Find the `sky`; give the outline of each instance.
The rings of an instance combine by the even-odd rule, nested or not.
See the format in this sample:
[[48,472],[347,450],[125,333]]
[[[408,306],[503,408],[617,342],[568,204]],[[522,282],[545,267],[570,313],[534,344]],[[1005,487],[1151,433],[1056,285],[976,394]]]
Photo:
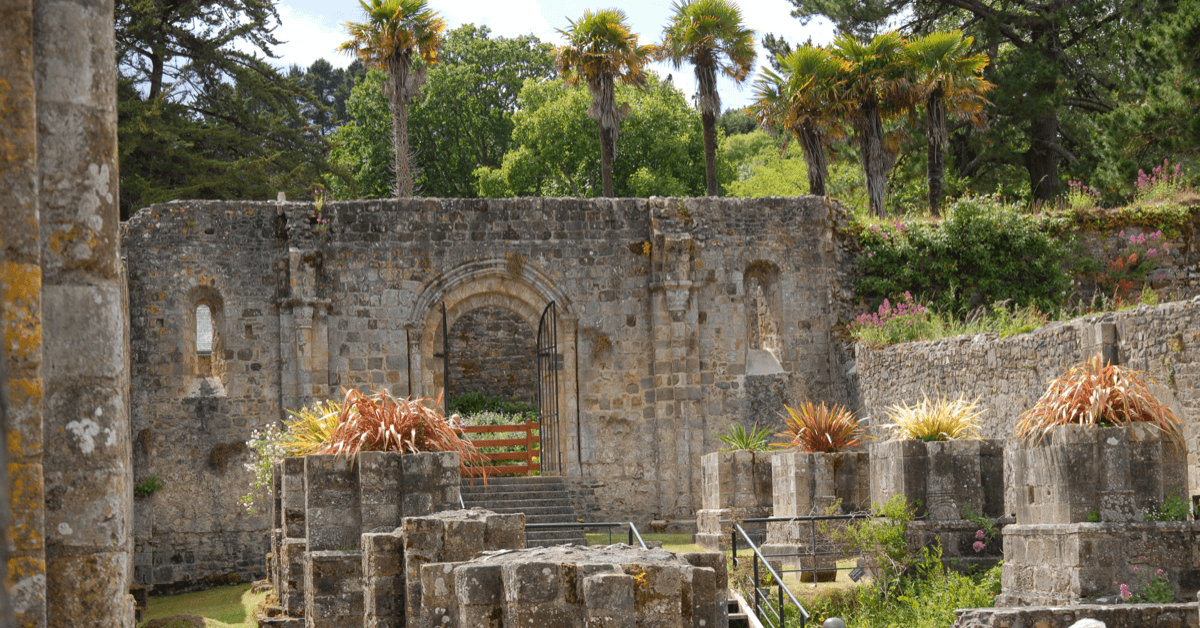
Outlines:
[[[559,44],[563,41],[556,29],[568,29],[570,19],[578,19],[585,10],[614,7],[626,11],[633,31],[638,33],[643,43],[657,43],[671,13],[671,2],[664,0],[610,0],[606,3],[544,0],[429,0],[429,6],[446,18],[448,30],[466,23],[486,24],[495,36],[512,37],[531,33],[543,41]],[[322,57],[339,68],[349,65],[351,58],[336,51],[336,46],[347,38],[343,25],[347,22],[362,20],[361,8],[356,0],[282,0],[277,6],[281,23],[274,33],[284,43],[273,50],[280,57],[274,62],[284,67],[296,64],[305,67]],[[756,40],[760,43],[763,34],[770,32],[793,43],[806,41],[811,37],[815,44],[826,44],[834,38],[834,29],[828,21],[816,20],[805,26],[789,15],[793,7],[789,0],[745,0],[740,3],[746,25],[756,31]],[[750,104],[752,78],[739,86],[724,77],[718,86],[725,110]],[[663,77],[671,75],[674,83],[691,97],[695,91],[695,78],[689,65],[677,70],[668,64],[657,63],[652,67]],[[766,52],[759,43],[758,66],[765,64]]]

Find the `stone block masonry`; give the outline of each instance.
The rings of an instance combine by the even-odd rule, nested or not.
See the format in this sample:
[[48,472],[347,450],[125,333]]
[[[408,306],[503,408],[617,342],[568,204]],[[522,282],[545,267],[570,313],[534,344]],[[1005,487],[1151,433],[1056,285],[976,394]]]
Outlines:
[[564,546],[508,552],[488,552],[468,562],[430,563],[420,568],[425,613],[416,626],[434,628],[462,628],[484,626],[542,626],[558,628],[630,628],[637,625],[652,628],[708,628],[729,625],[724,596],[728,586],[722,553],[674,554],[660,550],[643,550],[616,545],[599,548]]
[[1102,622],[1108,628],[1200,628],[1200,615],[1196,611],[1195,603],[1159,604],[1128,604],[1092,605],[1072,607],[1054,606],[1044,606],[1017,608],[989,608],[956,610],[956,620],[952,628],[1014,628],[1022,626],[1035,626],[1039,628],[1070,628],[1082,619],[1092,619]]
[[[732,525],[720,521],[727,520],[770,517],[772,510],[772,454],[768,452],[754,452],[745,450],[715,452],[702,457],[703,495],[703,508],[697,512],[697,532],[695,539],[697,544],[715,551],[730,548],[732,541]],[[764,523],[744,523],[743,528],[756,543],[762,543],[766,527]]]
[[[593,481],[597,519],[669,522],[667,527],[688,529],[703,501],[700,456],[722,448],[715,438],[735,422],[768,424],[782,408],[808,398],[844,402],[851,397],[830,331],[850,301],[847,273],[851,254],[836,234],[846,220],[839,206],[824,198],[784,199],[412,199],[327,203],[175,202],[144,208],[129,220],[123,236],[129,280],[134,452],[139,479],[157,474],[164,488],[135,504],[138,565],[170,564],[172,583],[143,568],[138,581],[158,586],[194,584],[235,571],[243,578],[258,577],[261,557],[246,568],[243,556],[266,554],[271,523],[265,514],[247,515],[238,502],[249,481],[243,444],[252,430],[286,418],[285,411],[339,394],[342,387],[386,389],[399,396],[437,397],[443,387],[441,313],[444,304],[450,329],[451,389],[469,384],[463,358],[489,369],[492,352],[527,351],[517,359],[533,361],[532,349],[476,338],[492,328],[537,330],[542,312],[551,301],[558,311],[556,359],[559,419],[554,457],[566,477]],[[201,357],[196,341],[199,306],[211,312],[213,353]],[[191,563],[174,560],[184,546],[208,548]],[[761,392],[755,378],[774,381]],[[329,227],[315,232],[319,216]]]
[[906,343],[876,350],[856,345],[855,358],[864,416],[869,416],[876,429],[885,419],[885,408],[899,402],[920,402],[923,393],[977,398],[988,411],[983,420],[983,436],[1004,440],[1013,434],[1019,414],[1034,405],[1051,380],[1061,375],[1064,369],[1098,352],[1116,359],[1118,364],[1147,372],[1158,382],[1153,391],[1183,420],[1187,454],[1187,482],[1190,494],[1200,494],[1197,470],[1197,453],[1200,449],[1200,321],[1200,301],[1191,300],[1051,324],[1042,329],[1002,339],[991,333],[922,342]]

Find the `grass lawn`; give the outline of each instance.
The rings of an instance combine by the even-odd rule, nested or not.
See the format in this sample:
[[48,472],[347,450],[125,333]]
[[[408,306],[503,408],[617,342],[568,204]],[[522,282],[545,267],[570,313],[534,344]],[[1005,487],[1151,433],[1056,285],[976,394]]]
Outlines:
[[[708,550],[692,542],[693,538],[691,534],[641,534],[643,540],[647,542],[654,541],[662,541],[664,549],[677,553],[688,552],[702,552]],[[586,536],[588,545],[606,545],[610,543],[608,533],[587,533]],[[619,531],[614,530],[611,539],[611,543],[628,543],[628,533],[623,530]]]
[[[179,615],[195,615],[205,618],[205,628],[254,628],[258,625],[252,612],[265,600],[266,592],[255,594],[250,591],[251,585],[247,583],[236,585],[220,587],[200,592],[168,596],[153,596],[149,598],[145,619],[139,626],[143,626],[151,620],[173,617]],[[179,623],[179,627],[186,626],[190,628],[191,624]],[[170,625],[163,628],[175,628]]]

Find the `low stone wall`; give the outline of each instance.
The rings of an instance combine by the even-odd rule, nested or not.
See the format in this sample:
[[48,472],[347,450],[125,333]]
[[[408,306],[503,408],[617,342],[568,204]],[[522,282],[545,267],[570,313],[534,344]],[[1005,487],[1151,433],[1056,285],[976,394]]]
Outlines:
[[550,626],[565,628],[640,626],[668,628],[714,627],[727,625],[726,591],[728,587],[724,555],[716,552],[675,554],[661,550],[642,550],[620,545],[597,547],[560,546],[499,553],[489,552],[471,561],[426,564],[420,569],[425,613],[416,625],[422,628],[453,628],[515,626]]
[[926,442],[914,440],[878,442],[870,446],[871,484],[871,502],[884,504],[897,495],[904,495],[910,504],[921,503],[916,515],[942,521],[953,521],[963,519],[963,509],[968,506],[978,513],[995,517],[1004,515],[1004,488],[1003,443],[992,439],[978,440],[969,439],[938,442]]
[[1200,544],[1200,521],[1179,522],[1097,523],[1011,525],[1004,528],[1004,567],[1002,585],[1003,591],[996,601],[997,606],[1056,605],[1073,604],[1119,594],[1114,582],[1128,584],[1136,590],[1139,582],[1146,582],[1161,568],[1179,601],[1192,599],[1200,586],[1200,562],[1195,553]]
[[988,608],[958,610],[953,628],[1069,628],[1082,619],[1093,619],[1103,622],[1106,628],[1200,628],[1200,617],[1195,603],[1162,604],[1141,604],[1091,605],[1066,607]]

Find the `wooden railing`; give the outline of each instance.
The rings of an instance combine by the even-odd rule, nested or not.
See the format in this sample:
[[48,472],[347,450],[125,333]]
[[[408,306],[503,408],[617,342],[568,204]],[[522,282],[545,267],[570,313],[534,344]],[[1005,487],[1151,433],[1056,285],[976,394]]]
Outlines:
[[[534,471],[540,471],[540,464],[533,459],[540,457],[539,437],[536,431],[539,426],[535,421],[521,424],[485,426],[465,426],[460,428],[465,434],[520,433],[517,437],[500,439],[478,439],[469,437],[478,449],[501,447],[522,447],[520,451],[490,453],[481,452],[489,462],[509,462],[506,464],[490,464],[483,468],[471,467],[463,471],[463,475],[481,475],[486,471],[487,475],[521,474],[532,475]],[[524,461],[519,463],[509,461]]]

